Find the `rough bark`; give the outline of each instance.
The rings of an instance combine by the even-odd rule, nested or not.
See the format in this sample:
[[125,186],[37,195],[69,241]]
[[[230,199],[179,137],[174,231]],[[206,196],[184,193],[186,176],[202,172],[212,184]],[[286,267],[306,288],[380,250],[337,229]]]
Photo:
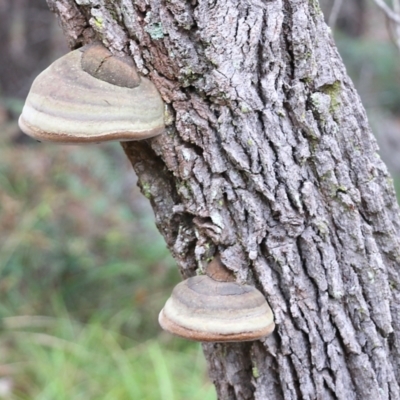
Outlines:
[[339,56],[316,0],[167,0],[48,0],[50,8],[58,14],[71,48],[76,48],[96,37],[114,52],[131,54],[141,74],[148,76],[158,88],[166,104],[167,133],[153,139],[136,143],[124,143],[123,147],[137,174],[143,194],[150,199],[158,226],[184,277],[192,276],[218,250],[239,281],[254,284],[265,294],[273,309],[277,325],[276,332],[264,341],[241,344],[206,344],[203,349],[220,399],[399,399],[400,350],[399,213],[392,182],[381,160],[363,108]]

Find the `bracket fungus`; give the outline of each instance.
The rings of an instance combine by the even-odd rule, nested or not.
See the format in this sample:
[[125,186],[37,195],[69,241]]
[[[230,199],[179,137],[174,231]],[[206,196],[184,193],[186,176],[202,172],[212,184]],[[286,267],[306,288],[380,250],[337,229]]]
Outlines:
[[260,339],[272,333],[275,326],[272,312],[264,296],[254,287],[247,285],[242,285],[232,281],[218,281],[218,274],[213,274],[213,278],[207,275],[193,277],[183,281],[176,286],[159,315],[159,323],[163,329],[179,336],[192,340],[204,342],[231,342],[250,341]]
[[151,81],[138,75],[133,61],[128,57],[116,57],[100,43],[94,43],[69,53],[54,62],[35,79],[26,100],[19,122],[20,130],[40,141],[46,141],[69,144],[96,143],[106,141],[120,141],[139,140],[155,136],[164,131],[164,107],[161,97]]

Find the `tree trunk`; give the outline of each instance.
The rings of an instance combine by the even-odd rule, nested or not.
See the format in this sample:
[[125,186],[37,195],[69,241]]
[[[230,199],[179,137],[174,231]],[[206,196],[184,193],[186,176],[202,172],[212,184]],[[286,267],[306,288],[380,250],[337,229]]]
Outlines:
[[264,293],[272,307],[277,325],[275,334],[263,341],[240,344],[204,344],[203,349],[220,399],[395,399],[399,399],[400,350],[399,213],[392,182],[381,160],[363,108],[339,56],[316,0],[117,0],[47,0],[51,9],[58,14],[71,48],[76,48],[97,37],[114,52],[131,54],[141,74],[148,76],[158,88],[166,104],[166,133],[151,140],[124,143],[123,147],[137,174],[143,194],[151,201],[157,224],[184,277],[193,276],[217,250],[239,281],[255,285]]

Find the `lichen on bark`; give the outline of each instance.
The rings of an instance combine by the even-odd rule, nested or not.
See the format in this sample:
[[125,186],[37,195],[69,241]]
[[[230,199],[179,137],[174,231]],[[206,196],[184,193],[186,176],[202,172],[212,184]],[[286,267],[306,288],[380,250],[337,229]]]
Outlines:
[[153,207],[157,224],[184,277],[192,276],[217,251],[239,281],[256,285],[268,299],[274,312],[277,328],[272,336],[262,341],[243,344],[208,344],[203,346],[219,399],[399,399],[400,356],[399,213],[393,186],[385,166],[381,160],[361,102],[346,72],[316,0],[225,0],[135,0],[47,0],[50,8],[57,13],[72,49],[97,37],[114,52],[131,54],[140,72],[153,80],[165,101],[168,124],[164,135],[139,143],[124,143],[123,147],[139,178],[139,184]]

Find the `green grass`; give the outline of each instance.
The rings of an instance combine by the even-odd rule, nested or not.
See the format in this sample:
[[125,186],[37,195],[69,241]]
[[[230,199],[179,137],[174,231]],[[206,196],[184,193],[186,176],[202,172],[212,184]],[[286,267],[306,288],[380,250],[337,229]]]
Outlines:
[[[80,324],[66,317],[48,318],[29,316],[21,316],[3,320],[2,346],[12,346],[14,354],[9,356],[13,359],[10,363],[0,363],[0,370],[13,366],[11,376],[16,385],[11,399],[62,400],[97,399],[101,400],[154,399],[176,400],[180,399],[207,400],[215,399],[214,389],[205,377],[205,362],[200,346],[193,343],[182,343],[178,338],[167,345],[154,339],[139,343],[121,335],[97,322]],[[19,358],[15,360],[15,354],[19,354]]]
[[160,235],[155,228],[153,215],[148,203],[135,186],[132,169],[119,145],[76,147],[31,143],[15,144],[10,136],[0,136],[0,399],[4,390],[9,393],[3,398],[15,400],[99,400],[160,399],[177,400],[216,399],[215,390],[207,378],[205,360],[199,345],[171,337],[159,328],[156,317],[179,278],[177,269]]

